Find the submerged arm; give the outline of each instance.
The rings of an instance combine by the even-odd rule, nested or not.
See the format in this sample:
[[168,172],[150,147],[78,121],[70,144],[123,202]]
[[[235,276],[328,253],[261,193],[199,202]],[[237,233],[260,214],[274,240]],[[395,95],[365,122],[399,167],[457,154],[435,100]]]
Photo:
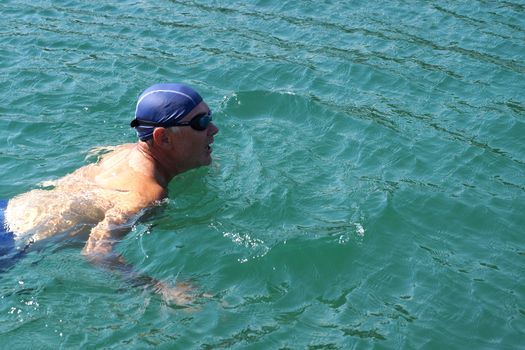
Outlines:
[[155,279],[147,275],[142,274],[135,270],[132,265],[128,264],[123,257],[118,252],[114,251],[114,246],[130,229],[126,223],[132,215],[120,212],[113,209],[107,212],[105,218],[92,229],[88,240],[82,252],[83,255],[87,257],[90,262],[104,267],[121,274],[135,286],[141,286],[148,287],[157,293],[162,295],[165,300],[174,302],[178,304],[186,304],[192,300],[187,293],[190,288],[186,285],[181,285],[174,288],[165,283]]

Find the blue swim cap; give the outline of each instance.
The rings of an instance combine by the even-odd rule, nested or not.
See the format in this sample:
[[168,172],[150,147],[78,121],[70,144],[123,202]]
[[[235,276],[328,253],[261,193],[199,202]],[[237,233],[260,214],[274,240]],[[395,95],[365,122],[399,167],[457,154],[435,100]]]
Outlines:
[[144,91],[139,97],[136,107],[135,118],[130,125],[136,129],[137,135],[141,141],[145,141],[151,138],[155,127],[169,126],[172,122],[177,122],[185,116],[202,101],[202,97],[192,88],[183,84],[167,83],[165,84],[155,84]]

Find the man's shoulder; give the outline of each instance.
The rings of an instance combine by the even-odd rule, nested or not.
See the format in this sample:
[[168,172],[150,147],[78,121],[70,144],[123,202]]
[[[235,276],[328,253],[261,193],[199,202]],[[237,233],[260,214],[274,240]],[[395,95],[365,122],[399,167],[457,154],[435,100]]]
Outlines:
[[127,213],[127,215],[133,215],[139,212],[143,209],[153,206],[158,202],[166,197],[166,191],[159,186],[144,180],[140,187],[133,186],[126,191],[120,193],[122,195],[117,195],[113,204],[114,205],[114,209],[121,213]]
[[153,181],[149,181],[145,180],[147,181],[142,182],[140,188],[138,188],[137,192],[140,197],[146,204],[151,204],[160,200],[164,199],[167,195],[166,189],[161,186],[157,183]]

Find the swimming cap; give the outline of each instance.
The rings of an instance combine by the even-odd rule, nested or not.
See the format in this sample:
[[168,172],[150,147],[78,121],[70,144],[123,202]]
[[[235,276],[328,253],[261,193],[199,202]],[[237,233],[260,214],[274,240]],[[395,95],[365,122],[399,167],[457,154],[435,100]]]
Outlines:
[[192,88],[183,84],[168,83],[164,84],[156,84],[148,88],[139,96],[135,113],[135,118],[130,125],[136,129],[137,135],[141,141],[145,141],[151,138],[155,127],[167,127],[183,118],[185,116],[202,101],[202,97]]

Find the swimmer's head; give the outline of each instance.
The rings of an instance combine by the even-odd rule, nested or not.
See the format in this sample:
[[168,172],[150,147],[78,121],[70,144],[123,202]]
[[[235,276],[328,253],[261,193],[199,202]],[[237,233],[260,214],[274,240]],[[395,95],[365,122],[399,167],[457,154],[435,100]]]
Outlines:
[[168,83],[166,84],[156,84],[148,88],[139,97],[136,107],[135,118],[130,125],[136,129],[137,135],[141,141],[146,141],[152,138],[154,127],[169,127],[176,123],[183,118],[201,102],[202,98],[195,90],[188,86],[181,84]]

